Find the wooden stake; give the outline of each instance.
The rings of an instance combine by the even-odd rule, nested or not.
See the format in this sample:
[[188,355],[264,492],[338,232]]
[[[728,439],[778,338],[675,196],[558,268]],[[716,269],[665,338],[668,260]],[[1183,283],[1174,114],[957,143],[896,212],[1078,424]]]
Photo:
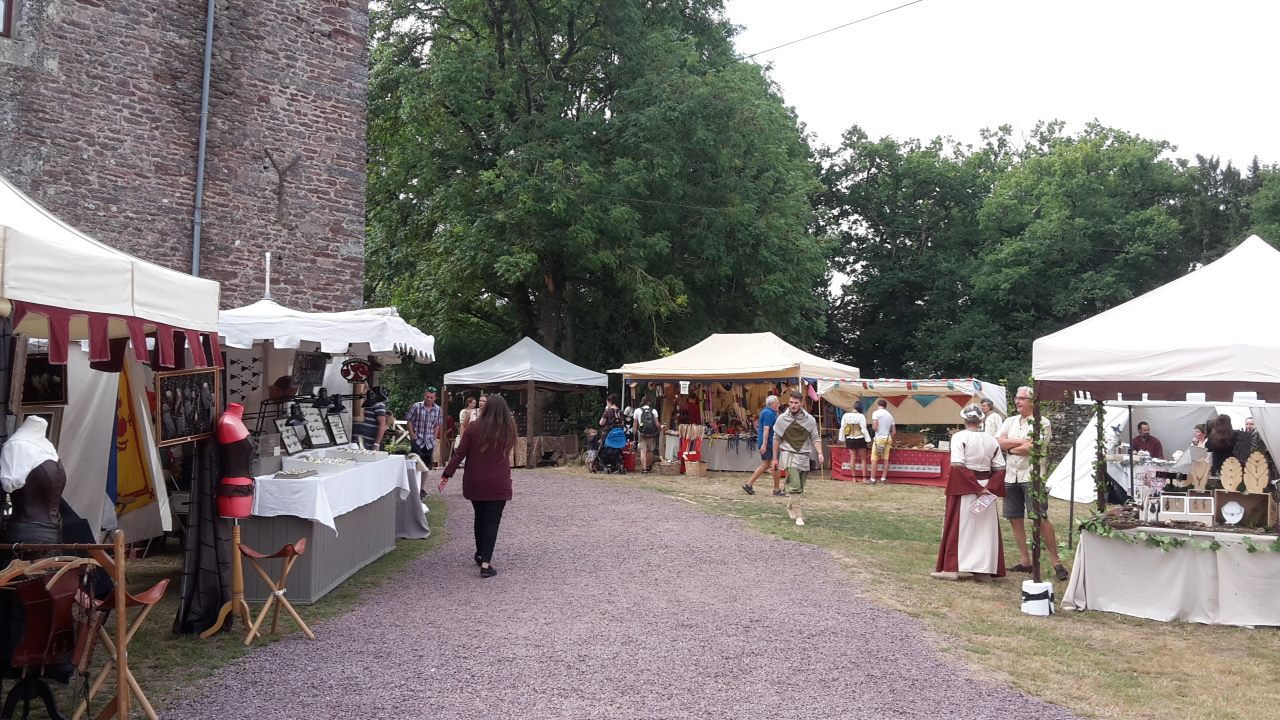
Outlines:
[[113,550],[115,569],[115,607],[116,633],[114,640],[116,648],[117,706],[116,710],[118,719],[125,720],[129,717],[129,698],[131,690],[129,679],[127,648],[128,640],[126,566],[124,532],[119,529],[113,533]]

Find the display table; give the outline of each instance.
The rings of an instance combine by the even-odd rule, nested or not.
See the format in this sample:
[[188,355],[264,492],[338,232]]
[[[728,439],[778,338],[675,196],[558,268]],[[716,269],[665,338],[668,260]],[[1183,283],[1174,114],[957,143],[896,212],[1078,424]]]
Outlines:
[[[292,602],[305,604],[315,602],[360,569],[393,549],[395,544],[397,502],[409,495],[409,480],[404,457],[393,456],[378,461],[356,463],[344,471],[298,479],[277,479],[271,476],[256,477],[254,516],[241,521],[243,542],[261,553],[271,554],[284,545],[305,538],[307,543],[306,551],[295,564],[288,583],[289,596]],[[255,573],[245,573],[245,597],[252,601],[265,600],[267,587]]]
[[[891,451],[888,478],[890,483],[915,484],[941,487],[946,485],[946,481],[950,471],[950,451],[945,450],[895,448]],[[852,465],[852,451],[842,446],[834,446],[831,451],[832,475],[833,479],[848,481],[854,478],[854,469]],[[864,478],[868,469],[858,468],[858,476]],[[870,448],[867,452],[867,462],[870,463]],[[877,470],[878,474],[882,468],[878,466]]]
[[[751,441],[746,439],[732,440],[725,438],[703,437],[701,448],[701,456],[710,471],[752,472],[760,466],[761,460],[758,446],[753,446]],[[680,441],[678,434],[667,432],[660,454],[666,461],[678,461],[677,457]]]
[[[1103,611],[1162,621],[1178,620],[1199,623],[1244,626],[1280,625],[1280,604],[1274,600],[1280,596],[1280,554],[1263,549],[1250,554],[1238,534],[1142,527],[1127,531],[1179,535],[1194,540],[1215,540],[1223,546],[1217,551],[1185,546],[1167,551],[1082,531],[1068,586],[1062,600],[1063,609]],[[1273,543],[1275,536],[1253,535],[1250,539],[1259,547]]]

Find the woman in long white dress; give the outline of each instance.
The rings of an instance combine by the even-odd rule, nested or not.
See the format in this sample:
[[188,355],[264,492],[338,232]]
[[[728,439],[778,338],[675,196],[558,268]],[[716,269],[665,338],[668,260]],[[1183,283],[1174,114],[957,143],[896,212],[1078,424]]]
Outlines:
[[942,538],[934,577],[953,580],[970,574],[976,579],[1005,576],[1005,571],[998,515],[994,498],[1004,496],[1004,477],[1005,461],[997,440],[983,430],[984,412],[976,405],[968,405],[960,412],[966,428],[954,434],[951,440],[951,469],[946,490],[947,506]]

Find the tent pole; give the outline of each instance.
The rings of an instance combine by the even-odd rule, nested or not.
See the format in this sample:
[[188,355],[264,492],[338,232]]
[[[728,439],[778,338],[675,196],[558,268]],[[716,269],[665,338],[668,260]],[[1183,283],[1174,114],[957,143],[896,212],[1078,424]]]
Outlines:
[[536,390],[534,381],[532,379],[528,381],[526,390],[527,394],[526,412],[527,416],[527,441],[526,466],[531,468],[537,466],[537,462],[540,458],[540,445],[535,449],[534,438],[539,435],[538,411],[536,405]]
[[1135,472],[1133,464],[1134,452],[1132,447],[1133,431],[1133,416],[1132,405],[1127,407],[1129,415],[1128,420],[1128,428],[1130,440],[1128,444],[1129,448],[1128,457],[1130,501],[1136,500],[1136,496],[1134,484]]
[[1078,448],[1073,446],[1071,453],[1071,470],[1069,510],[1068,539],[1068,546],[1069,550],[1073,548],[1074,520],[1075,493],[1076,475],[1076,457]]

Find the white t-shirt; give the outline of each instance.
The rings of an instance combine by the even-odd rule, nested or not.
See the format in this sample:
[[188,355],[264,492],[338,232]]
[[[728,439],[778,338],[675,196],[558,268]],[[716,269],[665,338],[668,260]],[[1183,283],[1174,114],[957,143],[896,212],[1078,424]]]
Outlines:
[[[838,437],[838,442],[843,442],[848,439],[869,439],[870,435],[867,425],[866,417],[861,413],[851,411],[844,414],[840,422],[840,429]],[[846,428],[852,427],[852,432],[846,434]]]
[[983,431],[965,429],[957,432],[951,437],[951,464],[962,465],[971,470],[981,472],[1006,466],[1006,462],[995,437]]
[[890,437],[895,426],[895,422],[893,417],[886,408],[879,408],[872,414],[872,420],[877,426],[875,433],[875,438]]
[[1002,418],[994,411],[987,415],[984,421],[984,431],[993,437],[998,436],[1002,423]]
[[[1006,419],[1002,425],[997,437],[1015,440],[1023,440],[1031,437],[1033,426],[1032,418],[1023,418],[1020,414],[1015,414]],[[1030,478],[1031,462],[1029,456],[1010,453],[1007,457],[1007,469],[1006,484],[1019,484],[1029,482]],[[1047,446],[1051,439],[1051,426],[1048,418],[1042,416],[1042,440]],[[1047,478],[1047,456],[1041,467],[1042,474]]]

